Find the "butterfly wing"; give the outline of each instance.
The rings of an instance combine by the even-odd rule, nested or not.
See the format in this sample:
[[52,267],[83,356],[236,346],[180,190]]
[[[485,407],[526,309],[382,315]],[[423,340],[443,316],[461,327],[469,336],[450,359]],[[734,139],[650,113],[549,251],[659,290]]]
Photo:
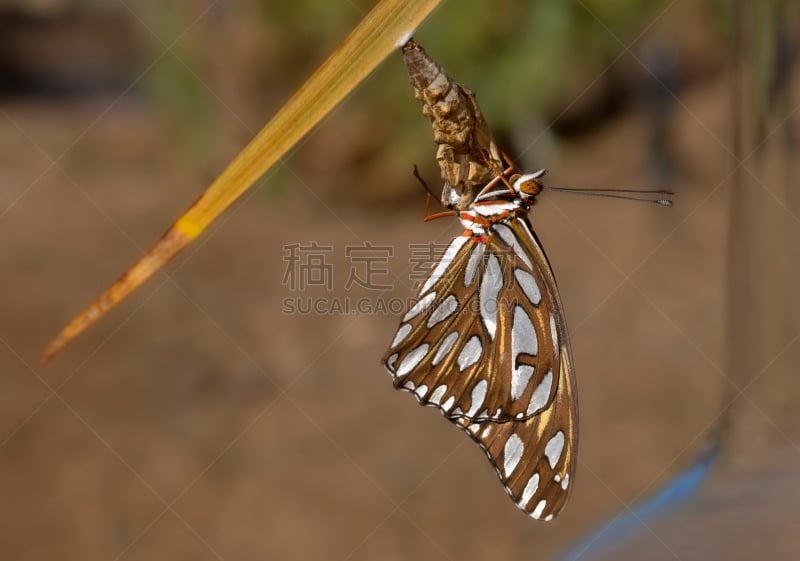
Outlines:
[[[577,398],[573,364],[564,314],[553,273],[546,256],[527,219],[518,218],[492,227],[492,234],[481,249],[481,240],[462,238],[455,239],[420,292],[420,299],[403,320],[394,342],[384,360],[397,385],[414,392],[421,403],[437,406],[480,445],[493,465],[508,494],[519,508],[537,519],[550,520],[560,512],[567,500],[574,478],[577,448]],[[463,379],[476,372],[480,379],[491,380],[491,392],[487,386],[484,402],[491,396],[500,404],[499,415],[474,414],[475,383],[471,386]],[[549,389],[523,392],[535,405],[530,413],[524,412],[520,420],[511,395],[520,395],[520,368],[529,365],[534,369],[530,381],[534,387]],[[490,342],[488,351],[472,367],[459,371],[458,360],[471,337],[477,335]],[[496,292],[497,308],[495,338],[491,337],[491,322],[486,320],[488,299],[480,294],[498,284],[492,271],[499,268],[504,281]],[[515,334],[531,336],[529,328],[519,329],[519,312],[529,319],[537,345],[536,353],[518,353],[521,342],[514,344]],[[442,305],[454,293],[464,304],[451,313]],[[460,404],[463,414],[454,414],[456,402]]]
[[577,415],[578,409],[575,376],[564,312],[551,268],[542,247],[526,219],[517,219],[508,225],[541,272],[542,283],[552,295],[552,315],[555,327],[552,336],[554,351],[558,356],[558,374],[555,385],[557,392],[544,409],[525,420],[500,423],[488,421],[476,422],[461,418],[455,420],[456,424],[468,433],[483,449],[496,471],[507,492],[518,507],[536,519],[549,520],[558,515],[565,505],[575,478],[577,451]]
[[456,419],[455,423],[469,434],[483,449],[496,471],[508,494],[519,508],[534,518],[549,521],[562,510],[570,493],[576,467],[577,437],[577,406],[574,376],[569,347],[565,344],[561,348],[562,356],[558,379],[558,393],[546,409],[524,421],[496,422],[472,422],[463,418]]
[[522,218],[491,226],[486,238],[462,236],[455,239],[420,290],[418,301],[403,318],[393,341],[383,360],[397,387],[413,393],[422,404],[439,407],[447,417],[497,421],[524,420],[545,409],[552,401],[557,391],[560,354],[558,328],[563,322],[554,280],[543,251]]

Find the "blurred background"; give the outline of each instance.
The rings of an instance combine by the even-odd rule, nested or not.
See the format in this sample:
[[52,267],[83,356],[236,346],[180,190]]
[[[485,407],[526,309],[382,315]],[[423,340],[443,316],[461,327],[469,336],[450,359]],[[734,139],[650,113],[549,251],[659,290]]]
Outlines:
[[[37,359],[49,339],[161,235],[371,8],[371,0],[195,1],[3,0],[0,4],[0,245],[3,285],[0,298],[0,553],[8,559],[488,559],[702,559],[799,558],[800,540],[792,532],[798,514],[800,441],[796,411],[797,277],[798,198],[796,194],[797,8],[791,2],[627,0],[446,1],[415,35],[454,78],[474,90],[492,130],[525,170],[547,167],[549,184],[568,187],[669,188],[675,190],[675,208],[545,193],[530,217],[555,269],[570,326],[580,397],[580,464],[570,504],[554,523],[530,521],[509,501],[481,451],[436,412],[395,390],[379,362],[401,314],[382,303],[407,299],[427,262],[420,248],[447,243],[461,228],[448,219],[422,224],[423,191],[411,173],[414,163],[432,186],[439,183],[432,132],[411,89],[398,51],[176,261],[43,368]],[[359,248],[383,258],[358,261]],[[321,276],[298,278],[313,267]]]

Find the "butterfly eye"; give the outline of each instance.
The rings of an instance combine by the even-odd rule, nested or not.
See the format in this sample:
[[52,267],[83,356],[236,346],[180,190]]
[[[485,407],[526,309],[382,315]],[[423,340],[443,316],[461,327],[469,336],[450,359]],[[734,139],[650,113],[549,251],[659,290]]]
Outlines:
[[529,196],[536,196],[542,191],[542,185],[536,180],[544,174],[538,171],[538,173],[521,175],[514,181],[513,186],[518,193]]

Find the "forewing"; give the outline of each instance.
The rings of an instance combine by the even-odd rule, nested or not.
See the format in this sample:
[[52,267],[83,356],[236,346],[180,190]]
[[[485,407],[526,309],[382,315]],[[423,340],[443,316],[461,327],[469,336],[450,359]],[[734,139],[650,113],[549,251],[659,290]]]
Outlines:
[[553,276],[539,244],[521,219],[492,226],[487,239],[460,237],[454,240],[420,291],[418,302],[404,317],[384,361],[398,388],[412,392],[421,403],[438,407],[450,418],[464,417],[473,421],[489,420],[496,421],[525,420],[548,406],[557,391],[556,375],[559,367],[558,326],[563,323]]

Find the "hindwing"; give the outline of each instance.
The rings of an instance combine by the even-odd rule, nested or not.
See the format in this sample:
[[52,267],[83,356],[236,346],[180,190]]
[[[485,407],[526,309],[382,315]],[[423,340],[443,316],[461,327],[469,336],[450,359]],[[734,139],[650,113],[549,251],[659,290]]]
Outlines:
[[536,519],[550,520],[560,512],[566,503],[575,475],[577,446],[577,400],[571,356],[568,346],[564,342],[561,349],[560,369],[557,383],[558,392],[547,408],[527,420],[500,423],[488,421],[472,422],[464,418],[456,419],[455,423],[480,445],[493,465],[506,491],[518,507]]

